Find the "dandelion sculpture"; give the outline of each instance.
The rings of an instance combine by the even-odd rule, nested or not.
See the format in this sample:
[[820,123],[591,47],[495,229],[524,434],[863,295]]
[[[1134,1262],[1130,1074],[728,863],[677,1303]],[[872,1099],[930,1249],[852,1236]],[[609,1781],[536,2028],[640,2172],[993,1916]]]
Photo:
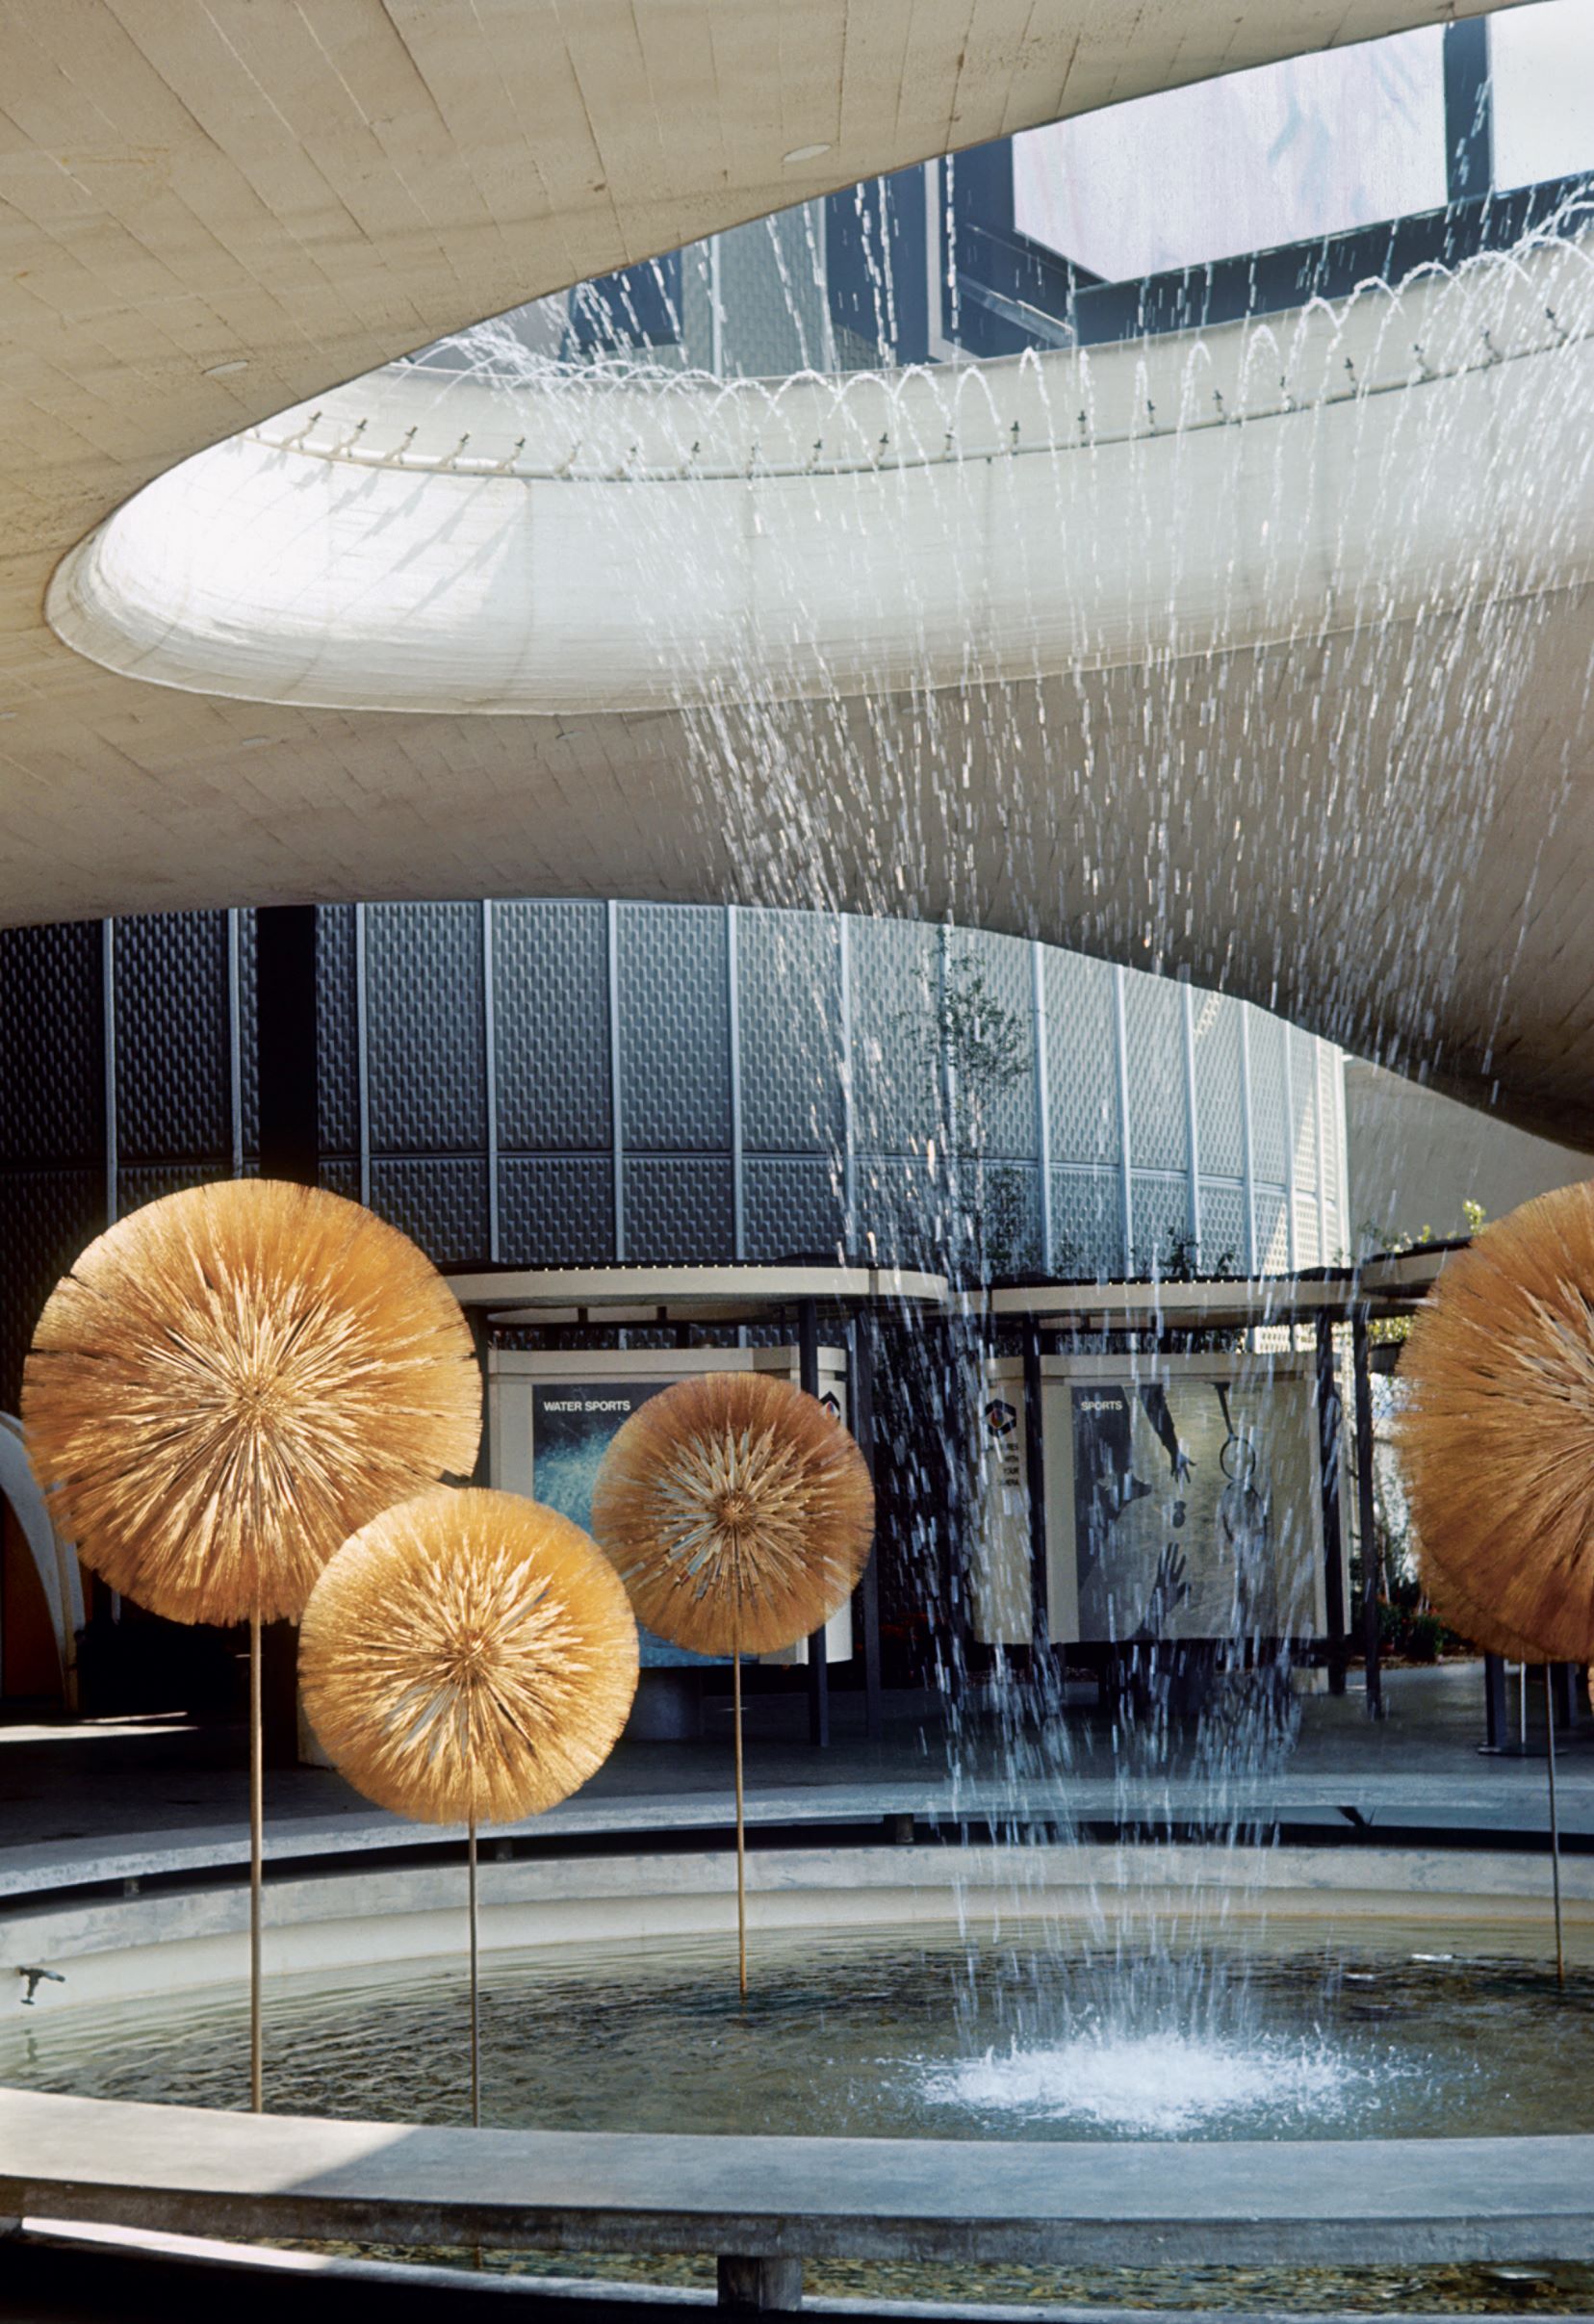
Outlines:
[[782,1651],[820,1628],[849,1598],[866,1565],[874,1532],[874,1496],[868,1470],[852,1436],[815,1398],[770,1375],[729,1371],[687,1379],[649,1399],[624,1423],[604,1458],[593,1491],[592,1530],[625,1584],[639,1621],[661,1637],[697,1652],[733,1658],[739,1987],[747,1993],[741,1655]]
[[604,1763],[619,1737],[634,1695],[638,1666],[637,1631],[624,1588],[594,1542],[568,1519],[533,1502],[494,1490],[442,1488],[395,1507],[355,1534],[325,1567],[304,1611],[299,1666],[306,1712],[321,1743],[346,1778],[377,1804],[417,1820],[468,1825],[472,2119],[480,2120],[477,1825],[537,1815],[578,1789]]
[[183,1622],[250,1625],[250,2073],[252,2107],[261,2110],[262,1622],[298,1615],[322,1566],[353,1530],[446,1473],[469,1473],[480,1436],[480,1380],[467,1323],[443,1279],[409,1239],[358,1205],[320,1190],[260,1179],[228,1181],[175,1194],[132,1213],[88,1248],[46,1303],[24,1371],[22,1413],[32,1466],[85,1562],[111,1587],[156,1614]]
[[1399,1433],[1424,1587],[1445,1620],[1485,1650],[1543,1662],[1558,1971],[1563,1978],[1551,1663],[1594,1660],[1594,1181],[1540,1196],[1491,1226],[1447,1265],[1432,1295],[1414,1322],[1400,1368],[1406,1400]]

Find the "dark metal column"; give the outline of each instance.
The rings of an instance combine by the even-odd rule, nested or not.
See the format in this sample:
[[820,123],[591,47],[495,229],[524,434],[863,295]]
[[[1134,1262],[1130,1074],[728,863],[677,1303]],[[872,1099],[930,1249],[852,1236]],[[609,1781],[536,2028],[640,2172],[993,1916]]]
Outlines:
[[318,1038],[317,921],[313,905],[263,908],[256,915],[257,1036],[261,1175],[309,1185],[319,1183],[320,1137]]
[[[262,908],[256,914],[256,1014],[260,1175],[308,1186],[318,1185],[321,1141],[318,1028],[317,913],[314,905]],[[296,1632],[291,1623],[269,1623],[263,1633],[262,1673],[265,1755],[269,1766],[293,1766],[297,1760]]]
[[1489,1753],[1498,1753],[1506,1749],[1509,1739],[1504,1658],[1486,1652],[1483,1660],[1485,1724],[1485,1742],[1482,1749]]
[[1324,1310],[1316,1319],[1317,1385],[1321,1462],[1322,1513],[1325,1581],[1325,1609],[1330,1693],[1342,1696],[1346,1690],[1346,1611],[1342,1554],[1340,1463],[1342,1412],[1333,1344],[1333,1318]]
[[[830,1742],[830,1714],[827,1643],[823,1626],[810,1635],[808,1640],[808,1688],[810,1741],[814,1747],[827,1748]],[[803,1390],[817,1398],[819,1391],[817,1304],[813,1299],[801,1299],[797,1304],[799,1383]]]
[[1366,1707],[1369,1717],[1382,1717],[1385,1709],[1381,1682],[1381,1645],[1379,1626],[1379,1561],[1376,1537],[1374,1459],[1375,1451],[1369,1325],[1365,1311],[1357,1311],[1352,1324],[1352,1349],[1357,1474],[1357,1510],[1362,1560],[1362,1634],[1366,1674]]
[[[874,1404],[875,1329],[873,1316],[865,1309],[858,1311],[852,1327],[850,1356],[850,1412],[852,1431],[873,1483],[878,1472]],[[881,1740],[884,1733],[879,1595],[879,1537],[877,1526],[876,1541],[855,1597],[855,1617],[861,1622],[863,1654],[866,1737],[871,1741]]]
[[1023,1337],[1023,1398],[1025,1435],[1025,1475],[1028,1509],[1032,1649],[1038,1663],[1044,1660],[1050,1649],[1049,1586],[1042,1413],[1041,1340],[1039,1322],[1026,1319]]

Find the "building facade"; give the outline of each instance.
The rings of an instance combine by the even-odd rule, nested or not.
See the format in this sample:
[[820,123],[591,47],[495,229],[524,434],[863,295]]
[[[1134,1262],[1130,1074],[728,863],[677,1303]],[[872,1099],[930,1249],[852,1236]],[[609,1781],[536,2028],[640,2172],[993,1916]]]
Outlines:
[[[1348,1247],[1342,1058],[1333,1047],[1244,1002],[1006,936],[815,914],[580,900],[324,907],[319,917],[319,1087],[322,1181],[400,1226],[442,1265],[734,1261],[846,1252],[968,1274],[1084,1276],[1318,1265]],[[107,1221],[170,1190],[257,1166],[253,914],[218,911],[26,929],[0,935],[0,1214],[5,1253],[4,1407],[14,1409],[20,1360],[55,1276]]]

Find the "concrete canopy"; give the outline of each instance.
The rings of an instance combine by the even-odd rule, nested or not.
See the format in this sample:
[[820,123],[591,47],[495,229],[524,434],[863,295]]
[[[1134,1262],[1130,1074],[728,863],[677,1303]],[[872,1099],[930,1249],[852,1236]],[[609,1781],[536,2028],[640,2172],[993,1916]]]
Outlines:
[[[1275,57],[1469,13],[1430,0],[1165,0],[1083,7],[858,0],[652,0],[566,11],[483,1],[469,13],[355,0],[146,12],[86,0],[8,12],[0,41],[8,116],[1,289],[9,384],[1,506],[0,919],[283,899],[555,891],[815,901],[975,918],[1221,982],[1356,1044],[1432,1061],[1456,1085],[1560,1135],[1593,1137],[1594,958],[1578,902],[1594,852],[1579,754],[1590,636],[1581,560],[1385,607],[1378,624],[1210,638],[1189,658],[1046,667],[963,694],[938,678],[777,709],[584,697],[577,714],[266,705],[150,684],[70,653],[42,619],[54,568],[117,504],[191,453],[483,315],[826,189],[1069,113]],[[1572,460],[1567,444],[1515,441],[1505,462]],[[1464,437],[1431,447],[1459,471],[1478,452]]]

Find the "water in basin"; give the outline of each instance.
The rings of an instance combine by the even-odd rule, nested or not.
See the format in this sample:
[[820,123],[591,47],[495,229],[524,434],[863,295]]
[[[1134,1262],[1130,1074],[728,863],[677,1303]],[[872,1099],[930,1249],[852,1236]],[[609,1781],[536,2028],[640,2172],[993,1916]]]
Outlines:
[[[493,2124],[590,2130],[1047,2139],[1407,2136],[1594,2130],[1594,2089],[1583,2038],[1594,1995],[1594,1969],[1579,1965],[1563,1996],[1541,1960],[1502,1956],[1498,1930],[1450,1930],[1440,1950],[1430,1929],[1388,1927],[1323,1949],[1226,1928],[1220,1939],[1141,1955],[1111,1940],[1095,1949],[1028,1924],[993,1942],[915,1930],[756,1933],[749,2005],[737,2004],[732,1950],[714,1939],[616,1944],[487,1956],[483,2011],[484,2115]],[[269,1979],[266,2077],[274,2110],[446,2122],[466,2118],[466,1989],[461,1959],[387,1972]],[[99,2096],[234,2106],[247,2103],[242,1990],[15,2014],[0,2038],[0,2080]]]

